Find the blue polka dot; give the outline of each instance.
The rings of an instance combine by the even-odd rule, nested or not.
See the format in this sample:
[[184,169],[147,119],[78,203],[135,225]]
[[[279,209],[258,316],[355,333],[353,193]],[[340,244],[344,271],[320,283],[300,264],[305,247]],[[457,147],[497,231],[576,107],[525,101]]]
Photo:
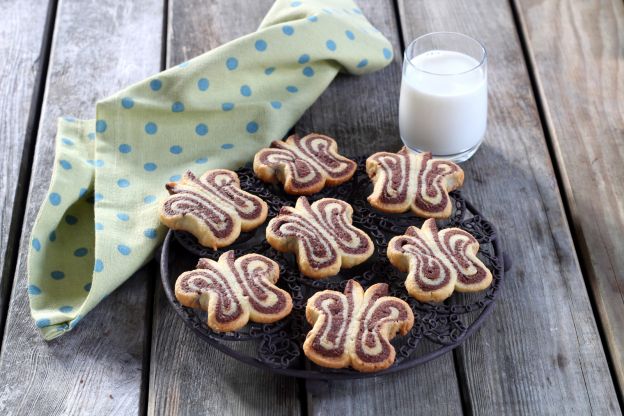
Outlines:
[[178,175],[172,175],[169,179],[170,181],[175,182],[179,181],[181,179],[181,175],[177,174]]
[[54,242],[56,239],[56,233],[57,232],[53,231],[51,232],[50,232],[49,236],[49,240],[50,242]]
[[291,1],[291,6],[293,7],[297,7],[301,5],[303,3],[300,1],[293,1],[292,3]]
[[200,91],[206,91],[209,87],[209,80],[205,78],[198,79],[197,86]]
[[83,289],[88,292],[92,289],[91,288],[92,284],[90,283],[88,283],[84,285]]
[[238,61],[236,58],[232,57],[231,57],[227,59],[226,63],[226,67],[230,70],[235,70],[238,66]]
[[128,144],[121,144],[119,147],[119,151],[122,153],[126,154],[131,152],[132,151],[132,147]]
[[89,132],[87,136],[89,140],[93,141],[96,137],[95,133],[93,132]]
[[268,45],[267,46],[267,42],[261,39],[255,42],[255,49],[260,52],[262,52],[266,50]]
[[148,134],[152,135],[156,134],[157,130],[158,130],[157,125],[153,122],[149,122],[145,124],[145,132]]
[[73,122],[72,123],[76,121],[76,118],[72,116],[65,116],[64,119],[65,120],[69,122]]
[[307,21],[314,22],[318,21],[318,17],[316,16],[309,16],[307,19],[309,20]]
[[96,131],[99,133],[103,133],[105,132],[107,128],[107,124],[106,121],[102,120],[97,120],[96,123]]
[[252,121],[248,123],[247,122],[246,129],[248,133],[252,134],[257,132],[259,127],[257,122],[253,121]]
[[43,328],[51,325],[51,323],[49,319],[40,319],[36,321],[36,326],[39,328]]
[[98,231],[100,231],[104,229],[104,225],[101,223],[95,223],[95,229]]
[[282,107],[282,103],[279,101],[271,101],[271,106],[275,109],[280,109]]
[[65,218],[65,222],[69,225],[74,225],[78,222],[78,218],[72,215],[67,215]]
[[153,228],[149,228],[144,231],[144,236],[150,239],[155,239],[157,236],[157,230]]
[[134,105],[134,103],[133,99],[128,97],[124,97],[121,102],[123,108],[127,109],[131,109]]
[[157,169],[157,165],[155,163],[149,162],[144,164],[144,169],[149,172],[153,171]]
[[368,65],[368,61],[367,59],[363,59],[357,64],[357,68],[363,68]]
[[304,64],[310,61],[310,56],[307,54],[302,54],[298,59],[298,63],[300,64]]
[[100,259],[96,259],[94,265],[94,271],[100,273],[98,272],[102,272],[104,268],[104,264],[102,260]]
[[74,256],[79,257],[83,257],[87,255],[88,251],[88,249],[83,247],[81,248],[79,248],[74,251]]
[[122,178],[117,181],[117,185],[121,188],[125,188],[129,186],[130,184],[130,183],[127,179],[123,178]]
[[346,30],[345,33],[346,37],[350,40],[354,40],[355,38],[355,36],[353,32],[349,30]]
[[270,68],[266,68],[264,72],[266,75],[270,75],[275,71],[275,67],[268,67]]
[[200,136],[203,136],[207,134],[208,132],[208,127],[207,125],[203,123],[200,123],[196,125],[195,130],[196,134]]
[[145,196],[144,199],[143,199],[145,203],[151,203],[155,202],[157,198],[153,195],[149,195]]
[[129,219],[129,215],[125,213],[117,213],[116,215],[119,220],[124,221],[128,221]]
[[50,275],[52,279],[57,280],[62,280],[65,276],[64,272],[60,271],[56,270],[58,271],[52,271]]
[[40,251],[41,249],[41,244],[39,240],[35,238],[35,239],[32,240],[32,246],[36,251]]
[[187,61],[183,62],[178,65],[178,67],[183,68],[185,68],[189,66],[189,62]]
[[171,111],[174,112],[183,112],[184,110],[184,104],[181,102],[176,102],[172,104]]
[[72,167],[71,163],[65,160],[60,160],[60,162],[59,162],[63,169],[68,170],[72,169]]
[[85,188],[80,188],[79,193],[79,198],[81,198],[85,196],[87,193],[89,191]]
[[32,285],[29,285],[27,291],[29,295],[38,295],[42,293],[41,289],[38,286],[34,285],[30,284]]
[[248,97],[252,95],[252,93],[251,88],[247,85],[242,85],[240,89],[240,92],[242,96]]
[[222,149],[231,149],[235,146],[233,144],[227,143],[221,146]]
[[392,55],[392,51],[390,49],[386,48],[383,49],[383,54],[386,60],[387,59],[391,59]]
[[207,163],[208,159],[206,158],[200,158],[196,160],[195,163],[199,164],[203,164]]
[[294,33],[294,29],[293,27],[289,25],[286,25],[282,27],[282,29],[283,33],[288,36],[292,36]]
[[298,92],[298,88],[296,86],[292,86],[292,85],[286,88],[287,91],[291,93],[295,93]]
[[126,256],[130,254],[131,253],[131,249],[127,246],[121,244],[117,246],[118,251],[123,255]]
[[162,86],[162,82],[158,79],[154,79],[150,81],[150,87],[152,90],[153,91],[159,91]]
[[49,195],[49,200],[52,205],[57,206],[61,203],[61,197],[59,193],[54,192]]
[[99,160],[87,160],[86,163],[95,167],[102,167],[104,164],[104,162],[105,161],[97,159]]
[[75,143],[71,140],[67,138],[62,138],[62,143],[69,146],[73,146],[74,144]]
[[170,149],[169,149],[172,154],[177,154],[175,155],[182,153],[183,149],[182,147],[178,145],[173,145],[175,146],[171,146]]
[[150,81],[150,88],[154,91],[158,91],[160,90],[162,86],[162,82],[158,79],[153,79],[155,80]]
[[63,313],[69,313],[73,311],[73,307],[71,306],[66,305],[59,308],[59,311]]
[[234,103],[227,102],[222,104],[222,110],[225,111],[229,111],[233,109],[234,107]]
[[314,72],[313,68],[309,67],[305,67],[302,72],[306,77],[310,77],[314,76]]
[[335,51],[336,49],[336,43],[332,40],[327,40],[326,43],[326,47],[331,51]]
[[360,14],[361,16],[362,12],[359,8],[354,8],[352,9],[354,13],[359,14]]
[[99,201],[103,200],[103,195],[100,193],[95,193],[94,196],[94,202],[99,202]]

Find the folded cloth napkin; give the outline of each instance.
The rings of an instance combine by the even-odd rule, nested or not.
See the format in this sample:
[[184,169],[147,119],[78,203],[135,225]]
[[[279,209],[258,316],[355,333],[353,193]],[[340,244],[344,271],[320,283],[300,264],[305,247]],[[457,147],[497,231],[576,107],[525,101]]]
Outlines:
[[28,290],[32,314],[45,339],[52,339],[72,329],[80,319],[152,257],[166,230],[160,225],[158,216],[159,200],[166,196],[165,182],[179,180],[187,169],[198,175],[211,168],[236,168],[251,160],[255,152],[276,139],[282,138],[341,70],[358,75],[377,70],[387,65],[392,59],[391,45],[367,20],[351,0],[277,0],[256,32],[233,41],[127,88],[97,103],[95,120],[82,121],[69,117],[59,119],[56,143],[56,153],[50,188],[33,229],[28,260]]

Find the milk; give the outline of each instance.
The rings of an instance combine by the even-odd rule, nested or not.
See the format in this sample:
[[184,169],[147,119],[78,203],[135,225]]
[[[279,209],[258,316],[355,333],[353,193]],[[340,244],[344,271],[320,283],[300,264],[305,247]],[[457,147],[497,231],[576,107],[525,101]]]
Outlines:
[[479,62],[471,56],[459,52],[444,50],[432,50],[413,57],[410,62],[404,63],[399,110],[399,126],[402,139],[409,148],[419,151],[431,151],[435,156],[448,157],[473,149],[464,160],[471,156],[478,146],[485,133],[487,117],[487,77],[485,64],[479,67]]

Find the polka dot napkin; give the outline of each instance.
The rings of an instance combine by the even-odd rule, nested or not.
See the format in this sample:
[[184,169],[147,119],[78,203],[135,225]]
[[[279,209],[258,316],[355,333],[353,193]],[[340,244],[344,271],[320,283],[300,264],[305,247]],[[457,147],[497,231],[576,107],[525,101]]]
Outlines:
[[377,70],[391,62],[391,45],[367,20],[352,0],[277,0],[256,33],[247,35],[127,88],[97,103],[97,120],[82,121],[69,117],[59,119],[54,170],[49,191],[32,232],[28,264],[28,290],[32,314],[45,339],[52,339],[70,330],[105,297],[150,259],[166,232],[158,217],[159,200],[166,196],[165,182],[179,180],[187,169],[198,175],[211,168],[236,168],[251,160],[256,151],[283,137],[302,114],[317,98],[340,71],[358,75]]

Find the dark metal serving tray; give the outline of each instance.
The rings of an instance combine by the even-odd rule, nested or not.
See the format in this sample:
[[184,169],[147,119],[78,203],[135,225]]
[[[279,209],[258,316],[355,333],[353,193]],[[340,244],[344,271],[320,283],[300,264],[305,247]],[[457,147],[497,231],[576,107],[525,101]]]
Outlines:
[[[265,229],[269,219],[276,216],[282,206],[295,204],[297,197],[285,194],[279,187],[264,183],[254,176],[251,166],[237,170],[243,189],[264,199],[269,205],[269,217],[264,225],[249,233],[243,233],[233,245],[216,251],[199,245],[193,236],[185,232],[169,231],[164,242],[161,257],[161,280],[169,302],[186,324],[204,341],[221,351],[245,363],[285,375],[314,379],[351,379],[385,375],[416,366],[436,358],[461,344],[480,327],[491,312],[501,287],[505,272],[510,262],[503,254],[499,238],[494,227],[457,191],[450,193],[455,205],[450,219],[438,221],[439,228],[458,227],[472,234],[480,243],[479,257],[493,273],[493,283],[486,291],[471,294],[455,293],[443,304],[422,303],[408,296],[404,286],[405,274],[397,271],[386,257],[387,244],[393,236],[403,234],[409,225],[421,226],[424,220],[410,214],[385,214],[373,209],[365,199],[372,191],[372,185],[365,171],[365,158],[359,158],[357,171],[351,180],[340,186],[329,188],[309,198],[311,202],[328,196],[348,201],[354,208],[353,224],[367,233],[375,243],[375,252],[368,261],[351,269],[343,270],[336,276],[322,280],[313,280],[300,274],[293,254],[278,253],[265,240]],[[409,302],[415,316],[414,326],[406,336],[397,336],[392,342],[397,352],[395,363],[388,369],[374,373],[362,373],[349,369],[336,370],[319,367],[306,358],[302,350],[302,345],[310,326],[305,319],[306,300],[317,291],[327,289],[342,291],[348,279],[355,279],[365,287],[378,282],[388,283],[390,294]],[[200,256],[216,260],[223,252],[233,249],[238,256],[250,253],[259,253],[276,261],[280,266],[280,279],[277,285],[290,293],[293,300],[293,310],[289,316],[274,324],[249,324],[239,332],[215,333],[206,324],[206,312],[181,306],[174,296],[175,281],[182,272],[194,269]]]

